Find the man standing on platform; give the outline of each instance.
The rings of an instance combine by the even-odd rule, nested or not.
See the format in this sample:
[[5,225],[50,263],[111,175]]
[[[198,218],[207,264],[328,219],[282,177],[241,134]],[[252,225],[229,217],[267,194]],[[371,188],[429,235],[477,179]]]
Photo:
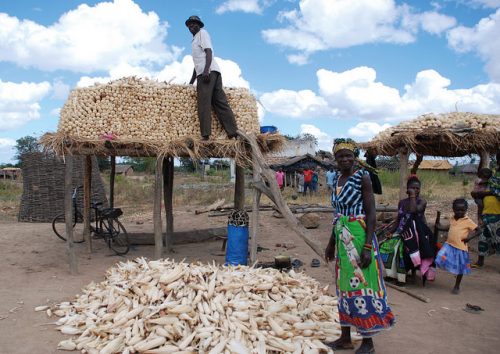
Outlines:
[[237,138],[237,128],[235,119],[222,86],[222,80],[220,70],[215,60],[210,37],[207,31],[203,29],[204,25],[198,16],[191,16],[186,20],[185,24],[193,35],[192,46],[192,55],[194,63],[194,69],[190,84],[197,80],[197,93],[198,113],[200,124],[201,135],[203,140],[209,140],[211,132],[211,108],[214,108],[216,115],[227,134],[229,138]]

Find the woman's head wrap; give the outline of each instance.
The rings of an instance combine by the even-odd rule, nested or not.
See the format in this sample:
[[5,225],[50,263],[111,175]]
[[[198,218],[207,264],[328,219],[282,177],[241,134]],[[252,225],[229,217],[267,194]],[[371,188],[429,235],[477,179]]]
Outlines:
[[349,138],[338,138],[334,140],[333,150],[332,150],[334,155],[341,150],[347,150],[352,151],[354,155],[357,163],[370,172],[376,174],[379,172],[373,167],[361,160],[359,158],[360,151],[355,141]]
[[341,150],[348,150],[353,152],[356,158],[357,157],[359,156],[359,149],[355,141],[349,138],[338,138],[334,140],[333,153],[334,154]]

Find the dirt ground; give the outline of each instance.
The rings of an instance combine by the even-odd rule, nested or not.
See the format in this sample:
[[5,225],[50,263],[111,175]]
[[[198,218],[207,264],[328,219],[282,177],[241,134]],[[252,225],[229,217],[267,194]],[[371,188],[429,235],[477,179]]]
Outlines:
[[[64,243],[56,238],[49,224],[17,223],[6,217],[0,219],[0,241],[1,245],[0,276],[0,353],[57,353],[56,347],[58,342],[66,337],[55,330],[44,313],[34,312],[36,306],[70,300],[89,282],[102,280],[106,269],[125,257],[114,256],[100,240],[94,241],[94,251],[91,257],[87,256],[85,245],[77,244],[79,275],[70,276]],[[393,329],[375,338],[377,353],[497,353],[500,345],[500,257],[489,257],[483,270],[475,270],[463,279],[462,292],[458,295],[451,295],[450,291],[454,283],[454,277],[439,270],[436,281],[423,288],[420,284],[406,285],[408,289],[431,298],[430,303],[424,303],[390,288],[388,298],[397,319],[397,324]],[[277,254],[287,254],[304,262],[303,270],[325,284],[332,282],[332,276],[327,264],[315,269],[309,266],[312,259],[317,257],[302,240],[287,228],[284,220],[272,217],[270,212],[262,212],[259,245],[268,249],[258,253],[259,261],[269,261]],[[172,258],[179,259],[224,262],[224,257],[220,255],[221,240],[200,244],[178,245]],[[175,229],[180,230],[224,226],[226,217],[210,218],[205,214],[194,216],[194,209],[178,208],[175,212]],[[130,232],[137,231],[152,232],[153,226],[151,218],[148,214],[127,219],[125,225]],[[319,242],[325,246],[331,231],[330,214],[322,214],[321,226],[310,233]],[[142,256],[153,257],[153,246],[132,247],[126,258],[131,259]],[[486,310],[478,315],[462,311],[466,303],[478,305]],[[288,250],[275,246],[282,242],[293,243],[296,247]]]

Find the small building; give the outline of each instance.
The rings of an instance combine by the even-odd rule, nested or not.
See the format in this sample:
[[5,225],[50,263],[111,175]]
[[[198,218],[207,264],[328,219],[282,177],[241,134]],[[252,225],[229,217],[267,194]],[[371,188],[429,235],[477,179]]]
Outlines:
[[479,169],[479,165],[478,164],[470,163],[468,164],[466,164],[458,166],[457,165],[456,174],[470,175],[469,176],[473,175],[477,175],[478,169]]
[[445,159],[443,160],[423,160],[418,167],[418,170],[426,170],[440,172],[448,173],[452,168],[453,167],[449,161]]
[[266,158],[268,164],[270,168],[276,171],[281,168],[285,174],[285,186],[297,186],[297,174],[300,169],[315,168],[320,175],[320,182],[322,179],[322,171],[337,167],[330,162],[323,161],[310,154],[306,154],[301,156],[287,157],[271,157]]
[[0,178],[5,179],[3,180],[9,179],[14,180],[18,180],[21,176],[22,175],[21,168],[9,167],[4,168],[0,169]]
[[126,177],[129,176],[133,176],[134,172],[134,170],[132,166],[130,165],[116,165],[115,175],[121,175]]
[[273,156],[278,157],[291,157],[302,156],[308,154],[314,157],[316,149],[316,141],[312,138],[302,138],[296,139],[286,140],[284,146],[280,151],[273,153]]

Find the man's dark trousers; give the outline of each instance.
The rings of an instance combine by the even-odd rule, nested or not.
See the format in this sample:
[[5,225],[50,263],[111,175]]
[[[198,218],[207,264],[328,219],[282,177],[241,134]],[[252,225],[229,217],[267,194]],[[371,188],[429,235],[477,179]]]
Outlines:
[[222,125],[228,136],[232,136],[236,135],[237,128],[234,115],[228,103],[226,95],[223,90],[221,74],[216,71],[212,71],[209,75],[210,81],[205,83],[201,75],[197,77],[197,93],[198,113],[200,124],[200,129],[202,137],[208,137],[211,133],[211,108],[213,107],[219,121]]

